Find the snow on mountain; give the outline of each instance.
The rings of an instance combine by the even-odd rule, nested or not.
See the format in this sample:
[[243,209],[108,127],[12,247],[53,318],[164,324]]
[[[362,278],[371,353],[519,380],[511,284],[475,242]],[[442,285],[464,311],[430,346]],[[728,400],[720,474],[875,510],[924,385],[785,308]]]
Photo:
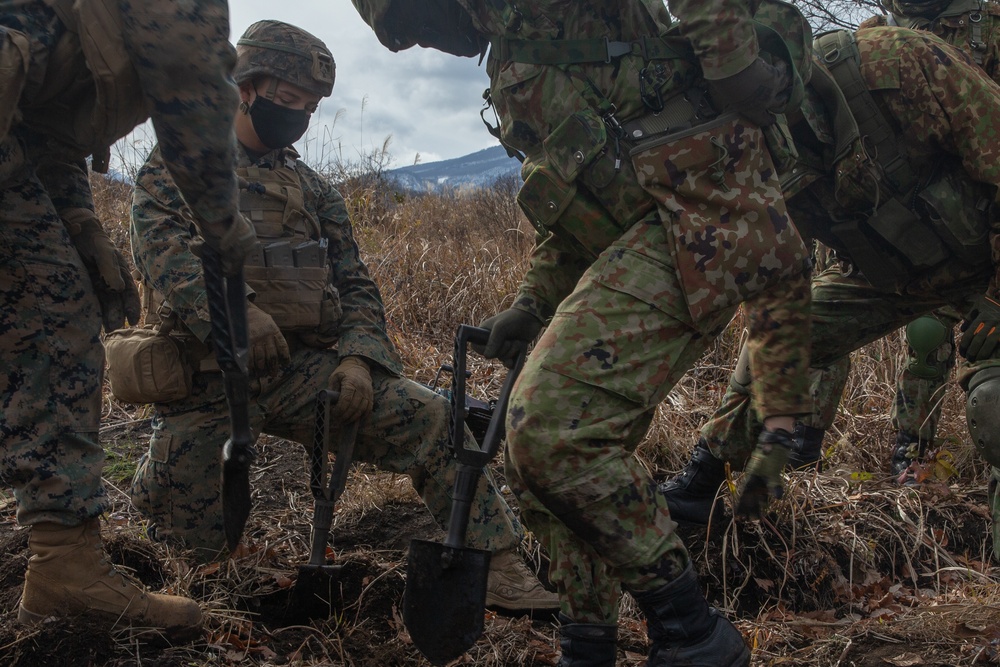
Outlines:
[[520,174],[520,161],[510,157],[500,145],[457,158],[389,170],[386,175],[396,180],[400,188],[408,190],[425,191],[432,191],[444,188],[480,187],[490,185],[499,178],[513,174]]

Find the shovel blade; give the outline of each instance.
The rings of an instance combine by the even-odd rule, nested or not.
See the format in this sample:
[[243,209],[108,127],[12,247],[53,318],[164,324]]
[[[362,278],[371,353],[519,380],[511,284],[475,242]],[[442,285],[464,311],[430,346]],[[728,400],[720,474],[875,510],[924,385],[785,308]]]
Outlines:
[[249,466],[233,460],[224,462],[223,470],[222,493],[223,527],[228,547],[231,553],[235,551],[240,541],[251,510],[251,492],[249,474]]
[[[406,582],[403,599],[403,620],[415,645],[432,664],[443,665],[460,656],[477,642],[483,631],[488,572],[491,555],[489,551],[470,548],[454,549],[438,543],[421,540],[412,540],[409,548]],[[446,567],[444,560],[447,551],[453,557]]]

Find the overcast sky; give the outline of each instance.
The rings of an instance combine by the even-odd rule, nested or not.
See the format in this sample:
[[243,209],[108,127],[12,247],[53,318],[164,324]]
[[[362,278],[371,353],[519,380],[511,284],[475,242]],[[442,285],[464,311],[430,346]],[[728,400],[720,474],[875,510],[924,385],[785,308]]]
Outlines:
[[390,148],[396,167],[412,164],[419,153],[421,163],[457,157],[497,144],[479,119],[483,90],[489,85],[484,66],[479,67],[476,59],[454,57],[434,50],[416,47],[399,53],[392,53],[380,44],[372,31],[361,19],[350,0],[287,0],[280,2],[257,0],[230,0],[232,42],[236,41],[249,25],[261,19],[277,19],[302,27],[323,40],[331,51],[338,66],[333,94],[322,103],[318,114],[314,115],[306,144],[299,146],[311,163],[318,162],[339,144],[347,158],[381,145],[388,134],[392,137]]

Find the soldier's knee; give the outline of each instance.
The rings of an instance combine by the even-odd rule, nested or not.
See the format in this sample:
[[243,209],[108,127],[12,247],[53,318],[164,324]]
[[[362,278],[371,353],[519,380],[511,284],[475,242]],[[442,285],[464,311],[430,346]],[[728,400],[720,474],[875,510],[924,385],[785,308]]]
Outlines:
[[968,428],[974,444],[982,457],[993,466],[1000,466],[1000,367],[995,366],[984,369],[973,375],[969,382],[966,413]]
[[924,315],[909,323],[905,330],[907,341],[911,354],[907,369],[914,376],[924,379],[938,380],[944,377],[949,368],[948,359],[951,355],[951,347],[946,355],[941,355],[938,351],[941,346],[949,342],[951,338],[951,328],[932,315]]

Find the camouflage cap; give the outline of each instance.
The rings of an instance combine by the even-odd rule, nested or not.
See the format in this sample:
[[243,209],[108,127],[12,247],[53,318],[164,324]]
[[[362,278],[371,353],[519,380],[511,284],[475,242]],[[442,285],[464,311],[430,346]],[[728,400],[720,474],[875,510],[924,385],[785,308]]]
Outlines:
[[364,21],[371,27],[382,45],[395,53],[417,45],[436,49],[455,55],[469,57],[485,53],[488,42],[483,35],[483,27],[476,20],[468,5],[459,0],[351,0]]
[[887,10],[896,15],[907,17],[919,17],[932,18],[937,16],[951,5],[954,0],[883,0],[883,5]]
[[335,77],[335,62],[328,48],[320,39],[296,26],[274,20],[263,20],[250,26],[237,43],[237,62],[233,72],[234,81],[241,83],[262,75],[275,77],[300,87],[312,93],[326,97],[332,93]]

